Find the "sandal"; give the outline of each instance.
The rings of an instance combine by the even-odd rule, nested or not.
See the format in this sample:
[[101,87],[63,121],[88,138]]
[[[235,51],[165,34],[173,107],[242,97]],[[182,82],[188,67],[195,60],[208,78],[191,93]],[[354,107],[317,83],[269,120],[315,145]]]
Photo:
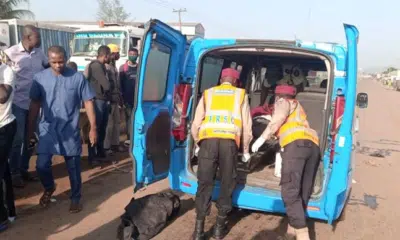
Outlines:
[[43,207],[47,207],[50,202],[51,202],[51,198],[55,190],[55,188],[52,189],[54,190],[47,191],[47,190],[45,191],[40,199],[40,205]]

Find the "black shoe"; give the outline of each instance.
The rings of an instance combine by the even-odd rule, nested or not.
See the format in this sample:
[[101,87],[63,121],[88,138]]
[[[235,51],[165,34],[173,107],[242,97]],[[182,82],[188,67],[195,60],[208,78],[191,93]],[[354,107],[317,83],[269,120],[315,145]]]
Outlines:
[[8,228],[8,219],[7,219],[3,221],[0,221],[0,233],[4,231]]
[[204,225],[205,221],[203,220],[196,220],[195,230],[194,231],[193,236],[193,240],[205,240],[204,227]]
[[226,225],[227,216],[222,216],[218,215],[217,218],[215,228],[214,226],[213,236],[215,239],[220,240],[224,238],[228,233],[227,224]]
[[78,202],[71,202],[70,208],[69,211],[71,213],[80,213],[78,212],[82,211],[82,205]]

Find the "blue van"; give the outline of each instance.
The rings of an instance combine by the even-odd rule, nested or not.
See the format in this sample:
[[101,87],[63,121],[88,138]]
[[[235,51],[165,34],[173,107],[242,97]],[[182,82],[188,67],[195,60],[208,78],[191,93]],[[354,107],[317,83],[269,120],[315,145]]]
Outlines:
[[[193,140],[190,134],[190,128],[197,102],[204,90],[218,84],[221,69],[230,66],[240,70],[242,87],[246,88],[251,106],[254,107],[262,105],[261,96],[264,88],[269,84],[260,73],[273,72],[277,62],[282,65],[283,75],[291,75],[295,81],[305,81],[297,97],[305,109],[311,126],[319,133],[322,157],[313,192],[307,211],[309,217],[324,220],[331,224],[340,216],[345,206],[351,189],[354,164],[354,131],[357,79],[357,53],[358,31],[355,26],[344,24],[347,41],[347,46],[333,43],[323,43],[296,41],[229,39],[208,39],[196,38],[188,41],[184,35],[158,20],[151,20],[147,23],[141,50],[141,58],[135,92],[135,103],[132,116],[132,131],[131,156],[133,160],[133,182],[135,192],[145,186],[168,177],[171,189],[194,195],[197,189],[197,162],[195,157]],[[273,176],[273,165],[264,163],[272,159],[261,154],[255,154],[250,161],[259,165],[252,168],[238,160],[238,184],[233,196],[233,203],[236,207],[275,213],[286,213],[280,192],[280,179]],[[219,184],[217,175],[213,197],[218,196]],[[301,69],[294,74],[293,68]]]

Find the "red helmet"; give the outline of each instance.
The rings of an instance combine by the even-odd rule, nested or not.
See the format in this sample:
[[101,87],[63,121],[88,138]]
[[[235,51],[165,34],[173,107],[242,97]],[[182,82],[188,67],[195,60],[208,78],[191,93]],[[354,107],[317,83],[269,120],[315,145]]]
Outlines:
[[277,95],[279,94],[284,95],[295,96],[297,91],[295,87],[290,85],[278,85],[275,90],[275,94]]

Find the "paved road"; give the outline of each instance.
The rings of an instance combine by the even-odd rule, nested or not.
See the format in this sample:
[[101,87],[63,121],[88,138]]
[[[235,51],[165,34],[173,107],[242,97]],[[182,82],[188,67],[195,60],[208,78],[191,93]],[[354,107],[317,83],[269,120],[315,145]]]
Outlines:
[[[400,181],[400,164],[399,160],[400,140],[398,126],[400,122],[400,112],[397,106],[400,98],[400,93],[385,89],[377,83],[369,81],[360,81],[360,91],[368,91],[370,98],[369,109],[360,111],[360,128],[359,145],[352,195],[346,211],[346,220],[338,222],[334,228],[325,223],[310,221],[310,226],[312,230],[312,239],[325,240],[331,239],[340,240],[400,239],[400,225],[396,216],[400,216],[400,209],[398,205],[400,194],[398,185]],[[39,184],[32,184],[26,189],[17,191],[19,217],[16,223],[6,232],[0,235],[1,240],[49,239],[66,240],[74,239],[79,240],[106,240],[115,239],[117,226],[124,207],[129,201],[132,195],[130,173],[118,171],[109,166],[102,169],[89,170],[84,164],[84,211],[75,215],[68,214],[68,179],[62,159],[56,159],[54,168],[58,186],[57,197],[57,202],[52,204],[48,209],[41,209],[37,204],[41,189]],[[269,239],[273,240],[281,231],[286,220],[281,216],[245,211],[237,211],[233,214],[230,233],[226,239],[232,240],[237,239]],[[193,199],[189,196],[183,195],[181,215],[154,239],[160,240],[167,239],[187,240],[192,232],[195,217]],[[165,181],[154,184],[138,196],[159,191],[168,188],[168,183]],[[210,229],[215,219],[215,208],[206,224],[206,228]],[[119,164],[122,170],[130,170],[129,161],[125,160]],[[377,151],[385,157],[374,157],[368,156]],[[371,200],[376,199],[377,207]],[[120,154],[119,158],[127,158]],[[366,197],[369,204],[364,203]]]

